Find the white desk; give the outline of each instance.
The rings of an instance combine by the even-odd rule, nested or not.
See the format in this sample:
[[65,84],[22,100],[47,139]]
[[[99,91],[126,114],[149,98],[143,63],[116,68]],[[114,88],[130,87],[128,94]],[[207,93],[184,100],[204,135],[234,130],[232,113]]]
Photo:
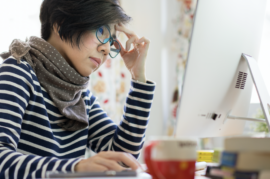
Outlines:
[[[146,173],[140,173],[139,176],[135,177],[104,177],[92,178],[94,177],[88,178],[78,178],[81,179],[152,179],[151,175],[150,175]],[[200,176],[195,176],[195,179],[209,179],[208,177]]]

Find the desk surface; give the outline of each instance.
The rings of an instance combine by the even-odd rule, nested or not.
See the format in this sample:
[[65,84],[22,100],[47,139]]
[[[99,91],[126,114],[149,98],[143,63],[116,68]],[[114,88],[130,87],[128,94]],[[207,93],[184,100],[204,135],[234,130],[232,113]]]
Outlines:
[[[125,177],[125,179],[152,179],[151,175],[150,175],[146,173],[140,173],[139,176],[135,177]],[[108,177],[110,178],[106,177],[100,177],[96,178],[90,177],[92,178],[79,178],[82,179],[123,179],[123,177]],[[195,179],[209,179],[208,177],[200,176],[195,176]]]

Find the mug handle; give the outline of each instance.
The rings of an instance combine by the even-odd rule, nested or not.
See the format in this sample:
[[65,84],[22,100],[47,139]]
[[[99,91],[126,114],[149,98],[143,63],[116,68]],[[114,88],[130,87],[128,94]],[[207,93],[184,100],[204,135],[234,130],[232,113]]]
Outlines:
[[155,166],[154,168],[153,163],[151,159],[151,153],[153,146],[155,146],[157,143],[157,141],[152,141],[145,147],[144,152],[144,159],[147,166],[149,172],[153,178],[154,179],[159,179],[157,172],[157,170],[155,170]]

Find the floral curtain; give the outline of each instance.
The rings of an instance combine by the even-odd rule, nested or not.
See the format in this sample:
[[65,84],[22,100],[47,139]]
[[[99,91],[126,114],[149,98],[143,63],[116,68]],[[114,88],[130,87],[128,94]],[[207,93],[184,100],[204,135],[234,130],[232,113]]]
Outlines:
[[181,96],[181,88],[183,79],[188,52],[193,22],[193,18],[196,6],[196,0],[177,0],[178,2],[177,3],[179,8],[179,12],[175,18],[172,21],[175,33],[171,43],[171,51],[176,52],[177,54],[177,58],[175,66],[176,76],[175,80],[176,79],[174,91],[172,95],[172,99],[170,109],[170,113],[169,120],[167,124],[167,135],[172,136],[170,135],[174,135],[175,131],[176,123],[176,118],[178,106],[178,103]]
[[[109,59],[95,72],[90,76],[90,85],[89,87],[91,91],[98,99],[100,105],[110,118],[117,124],[121,121],[121,117],[123,113],[123,109],[126,97],[130,88],[130,84],[131,78],[130,73],[125,66],[120,54],[115,58]],[[123,33],[119,33],[119,40],[123,44],[125,38]]]

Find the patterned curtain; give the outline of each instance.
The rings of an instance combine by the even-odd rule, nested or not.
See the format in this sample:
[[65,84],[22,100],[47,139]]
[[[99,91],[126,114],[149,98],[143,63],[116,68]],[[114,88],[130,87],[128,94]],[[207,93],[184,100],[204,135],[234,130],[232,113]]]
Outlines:
[[[119,53],[119,55],[116,58],[110,59],[105,62],[99,69],[90,76],[90,89],[93,94],[98,98],[100,105],[110,118],[117,124],[121,121],[121,117],[123,113],[123,109],[127,93],[129,92],[130,86],[131,77],[130,73],[125,66],[125,65]],[[123,33],[119,33],[119,38],[120,42],[124,45],[124,40],[125,38]]]
[[196,0],[176,0],[179,2],[177,2],[179,9],[177,16],[172,20],[173,25],[175,33],[175,34],[172,40],[171,51],[177,53],[177,58],[175,66],[176,74],[176,79],[174,91],[172,95],[172,99],[170,109],[170,113],[169,120],[167,124],[167,135],[172,136],[170,135],[174,135],[175,131],[176,123],[176,119],[178,104],[179,100],[181,96],[181,90],[183,79],[188,52],[193,22],[193,18],[196,6]]

